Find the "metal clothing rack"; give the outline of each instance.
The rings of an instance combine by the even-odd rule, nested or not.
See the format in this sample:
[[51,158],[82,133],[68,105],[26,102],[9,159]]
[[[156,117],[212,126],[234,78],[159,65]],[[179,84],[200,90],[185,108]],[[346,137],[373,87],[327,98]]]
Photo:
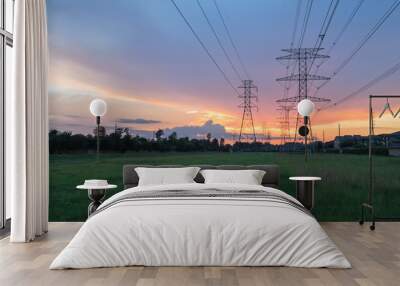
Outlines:
[[378,217],[375,215],[374,200],[374,173],[373,164],[372,141],[372,137],[374,134],[373,108],[372,107],[373,100],[396,98],[400,99],[400,95],[369,95],[369,134],[368,138],[369,144],[369,176],[369,184],[368,201],[361,204],[361,218],[359,222],[361,226],[366,220],[366,216],[365,211],[369,210],[371,214],[371,222],[370,229],[375,231],[375,221],[395,221],[400,220],[400,217],[392,217],[388,218],[382,217]]

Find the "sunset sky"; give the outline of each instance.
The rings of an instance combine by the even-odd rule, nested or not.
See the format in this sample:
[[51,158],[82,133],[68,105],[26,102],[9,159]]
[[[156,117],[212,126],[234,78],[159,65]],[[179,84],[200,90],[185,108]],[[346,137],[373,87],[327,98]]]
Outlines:
[[[238,107],[240,100],[196,40],[170,0],[47,0],[50,59],[50,84],[49,89],[50,127],[77,133],[90,133],[94,126],[94,119],[89,112],[89,102],[95,98],[102,98],[108,103],[108,111],[102,122],[106,126],[112,127],[117,122],[118,126],[150,131],[160,128],[177,131],[180,136],[194,136],[208,132],[218,137],[225,133],[237,133],[240,127],[241,111]],[[261,133],[264,124],[274,137],[280,135],[276,100],[283,96],[283,87],[275,79],[286,75],[285,66],[274,59],[285,54],[280,50],[290,46],[298,0],[217,0],[244,63],[252,79],[259,88],[259,110],[254,114],[257,133]],[[356,90],[400,60],[400,8],[398,8],[346,67],[323,88],[318,95],[336,101]],[[368,94],[400,94],[400,71],[368,90],[336,107],[319,112],[312,117],[314,134],[322,138],[323,129],[327,140],[337,135],[337,125],[341,124],[342,134],[367,134]],[[365,0],[358,13],[319,71],[320,75],[331,76],[334,69],[349,56],[361,41],[394,2],[393,0]],[[175,0],[209,50],[235,86],[241,85],[217,43],[195,0]],[[359,0],[341,0],[322,46],[328,51]],[[313,47],[331,0],[315,0],[312,7],[310,19],[306,32],[303,47]],[[240,66],[217,13],[213,0],[200,0],[236,67],[240,70]],[[400,118],[394,119],[385,116],[377,122],[378,132],[393,132],[399,130]],[[303,0],[296,39],[297,44],[307,1]],[[297,89],[297,83],[293,83],[289,96],[295,96]],[[391,102],[394,111],[400,108],[400,100]],[[385,102],[374,107],[379,114]],[[309,92],[314,94],[314,85]]]

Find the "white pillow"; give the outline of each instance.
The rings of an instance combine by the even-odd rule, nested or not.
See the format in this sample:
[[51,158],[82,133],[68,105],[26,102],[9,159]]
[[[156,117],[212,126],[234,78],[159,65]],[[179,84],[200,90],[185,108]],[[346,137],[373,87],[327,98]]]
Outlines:
[[206,184],[213,183],[225,183],[257,185],[261,185],[264,176],[266,172],[261,170],[221,170],[207,169],[200,172],[204,178]]
[[134,169],[138,175],[139,179],[138,186],[156,185],[175,184],[194,183],[194,179],[201,168],[195,167],[168,168],[154,168],[138,167]]

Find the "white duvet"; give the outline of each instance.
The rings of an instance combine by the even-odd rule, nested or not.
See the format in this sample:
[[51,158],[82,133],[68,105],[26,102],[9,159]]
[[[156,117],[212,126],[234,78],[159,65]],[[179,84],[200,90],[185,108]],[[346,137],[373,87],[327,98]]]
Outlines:
[[[87,220],[72,240],[51,264],[49,269],[105,267],[136,265],[155,266],[279,266],[349,268],[351,265],[313,217],[289,205],[255,199],[209,198],[194,198],[181,199],[172,198],[154,199],[138,201],[126,201],[107,208]],[[232,190],[266,190],[286,197],[295,201],[292,197],[278,190],[261,186],[230,184],[195,184],[188,184],[138,187],[125,190],[108,199],[100,208],[108,202],[131,192],[174,190],[201,190],[205,188],[222,188]]]

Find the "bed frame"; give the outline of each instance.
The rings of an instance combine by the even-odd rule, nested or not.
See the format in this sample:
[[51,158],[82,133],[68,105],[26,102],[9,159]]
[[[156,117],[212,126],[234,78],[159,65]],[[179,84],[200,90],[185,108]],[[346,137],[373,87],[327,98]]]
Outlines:
[[[268,187],[279,188],[279,180],[280,174],[278,165],[217,165],[189,165],[199,167],[202,169],[209,169],[232,170],[239,170],[254,169],[267,171],[262,180],[262,185]],[[124,189],[135,187],[138,185],[139,179],[138,175],[135,170],[136,167],[147,167],[151,168],[158,167],[167,168],[186,167],[183,165],[123,165],[123,181]],[[194,178],[197,183],[204,183],[204,179],[200,173]]]

